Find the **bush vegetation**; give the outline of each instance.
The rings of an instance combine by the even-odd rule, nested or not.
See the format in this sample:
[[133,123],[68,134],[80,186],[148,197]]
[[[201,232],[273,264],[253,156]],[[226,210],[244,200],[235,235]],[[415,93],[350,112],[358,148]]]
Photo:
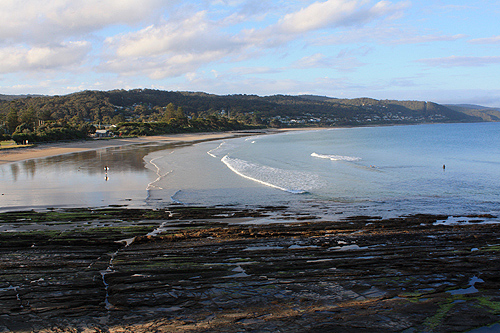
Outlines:
[[62,96],[24,96],[17,98],[11,96],[0,102],[0,140],[13,139],[17,142],[40,142],[81,139],[89,137],[96,129],[107,128],[117,135],[151,135],[186,132],[239,130],[249,128],[264,127],[353,125],[434,122],[476,121],[479,119],[431,102],[375,100],[367,98],[353,99],[339,99],[317,96],[290,96],[280,95],[261,97],[254,95],[231,95],[223,96],[190,92],[174,92],[146,89],[133,90],[88,91]]

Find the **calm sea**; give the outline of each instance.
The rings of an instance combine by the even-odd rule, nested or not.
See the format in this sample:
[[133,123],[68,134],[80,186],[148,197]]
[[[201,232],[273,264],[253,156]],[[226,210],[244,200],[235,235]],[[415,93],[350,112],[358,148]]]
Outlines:
[[[146,207],[162,207],[175,203],[190,205],[272,206],[284,205],[300,211],[314,211],[326,214],[395,216],[418,213],[461,214],[500,214],[500,123],[476,123],[472,124],[442,124],[407,126],[351,128],[295,132],[200,143],[184,147],[158,146],[117,148],[98,151],[9,164],[0,166],[0,179],[3,187],[0,202],[3,209],[39,206],[100,206],[112,204]],[[109,165],[108,175],[103,172],[103,165]]]
[[151,200],[167,200],[186,204],[217,205],[288,205],[304,207],[313,203],[335,213],[364,214],[390,216],[418,213],[433,213],[456,214],[481,213],[499,214],[500,210],[500,123],[476,123],[472,124],[442,124],[407,126],[350,128],[296,132],[204,143],[176,151],[151,153],[145,160],[153,162],[152,169],[157,170],[159,178],[149,186]]

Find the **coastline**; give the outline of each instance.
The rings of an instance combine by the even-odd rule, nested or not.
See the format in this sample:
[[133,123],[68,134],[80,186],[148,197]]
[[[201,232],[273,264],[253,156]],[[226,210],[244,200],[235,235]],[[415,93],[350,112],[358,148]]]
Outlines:
[[85,141],[40,144],[33,147],[4,150],[0,150],[0,165],[14,162],[18,162],[26,160],[56,156],[66,154],[116,147],[156,142],[175,143],[191,143],[205,141],[240,137],[242,136],[277,133],[276,130],[263,129],[263,130],[254,131],[211,132],[195,133],[186,133],[151,136],[132,138],[125,138],[97,139]]
[[[0,193],[3,203],[0,211],[39,209],[70,207],[103,207],[109,205],[122,205],[137,208],[151,205],[157,201],[144,200],[143,188],[153,180],[146,176],[153,171],[143,161],[144,156],[156,150],[169,149],[180,146],[190,146],[204,142],[276,134],[287,132],[289,129],[260,129],[253,130],[218,132],[187,133],[131,138],[116,138],[42,144],[27,148],[19,148],[0,150],[0,167],[6,180]],[[112,175],[104,174],[102,170],[104,165],[112,166]],[[292,131],[306,131],[312,128],[294,129]],[[48,187],[44,184],[48,182],[54,185]],[[87,193],[79,197],[78,192]],[[322,128],[315,128],[312,130],[322,130]]]

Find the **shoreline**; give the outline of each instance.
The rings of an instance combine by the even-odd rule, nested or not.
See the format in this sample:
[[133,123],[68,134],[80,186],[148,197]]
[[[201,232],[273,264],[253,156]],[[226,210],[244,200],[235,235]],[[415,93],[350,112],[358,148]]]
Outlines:
[[242,137],[243,136],[269,134],[280,132],[280,130],[263,129],[254,132],[250,131],[213,132],[191,133],[184,133],[130,138],[92,139],[94,140],[54,143],[40,144],[33,147],[14,149],[0,150],[0,165],[28,160],[82,152],[124,146],[141,144],[154,142],[177,143],[190,143],[213,140]]
[[[33,147],[16,149],[0,150],[0,167],[15,175],[18,169],[33,175],[43,171],[37,168],[35,164],[48,162],[55,163],[66,156],[75,156],[67,158],[81,158],[85,159],[96,154],[100,156],[104,153],[107,157],[105,164],[116,162],[125,164],[125,172],[137,173],[141,171],[154,172],[145,164],[137,162],[143,160],[144,156],[157,149],[149,150],[148,146],[158,146],[160,150],[180,146],[190,146],[198,143],[254,136],[268,135],[289,132],[289,129],[260,129],[258,130],[250,130],[219,132],[185,133],[131,138],[118,138],[41,144]],[[37,210],[42,211],[51,208],[105,207],[110,205],[125,206],[132,208],[139,208],[149,206],[137,192],[138,187],[122,187],[130,191],[126,194],[105,194],[109,193],[121,193],[118,184],[129,184],[128,179],[121,179],[122,182],[117,182],[119,173],[114,172],[112,185],[108,186],[80,184],[89,191],[99,191],[100,195],[97,199],[73,204],[64,199],[60,201],[54,198],[60,197],[63,192],[72,195],[72,190],[63,190],[61,186],[52,191],[38,193],[45,198],[53,196],[52,202],[36,200],[34,195],[25,199],[20,189],[31,192],[31,188],[23,184],[16,186],[16,181],[6,184],[0,193],[0,197],[4,200],[4,207],[0,208],[0,212]],[[126,160],[113,161],[114,151],[126,147],[126,151],[136,152],[136,158],[131,154]],[[313,130],[324,130],[324,128],[298,128],[290,130],[294,132]],[[100,174],[97,169],[102,171],[102,167],[97,167],[95,171],[87,174],[94,175]],[[73,171],[80,171],[88,168],[74,167]],[[92,166],[101,164],[99,157]],[[36,182],[32,185],[37,188]],[[88,184],[93,182],[93,177]]]
[[392,124],[374,125],[356,126],[312,127],[282,128],[267,128],[252,130],[247,130],[219,132],[181,133],[150,136],[146,136],[131,138],[92,139],[84,141],[41,143],[31,147],[25,147],[5,149],[0,149],[0,165],[10,163],[28,160],[81,152],[116,147],[154,142],[183,143],[191,143],[205,141],[239,137],[249,135],[265,135],[286,132],[326,130],[343,128],[374,127],[399,126],[415,126],[420,125],[441,124],[439,123],[420,123],[418,124]]

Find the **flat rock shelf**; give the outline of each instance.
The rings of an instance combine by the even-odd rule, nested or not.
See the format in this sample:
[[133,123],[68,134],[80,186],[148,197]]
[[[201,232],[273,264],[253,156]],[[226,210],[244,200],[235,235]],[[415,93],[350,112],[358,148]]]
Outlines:
[[[0,223],[5,229],[0,235],[0,332],[329,332],[462,332],[500,322],[500,229],[498,224],[485,222],[492,216],[455,217],[427,215],[414,215],[391,219],[365,216],[350,217],[339,221],[315,220],[313,216],[292,216],[282,207],[242,210],[223,208],[174,207],[159,211],[122,209],[94,210],[90,209],[42,212],[17,212],[0,214]],[[255,224],[251,221],[264,217],[280,222]]]

